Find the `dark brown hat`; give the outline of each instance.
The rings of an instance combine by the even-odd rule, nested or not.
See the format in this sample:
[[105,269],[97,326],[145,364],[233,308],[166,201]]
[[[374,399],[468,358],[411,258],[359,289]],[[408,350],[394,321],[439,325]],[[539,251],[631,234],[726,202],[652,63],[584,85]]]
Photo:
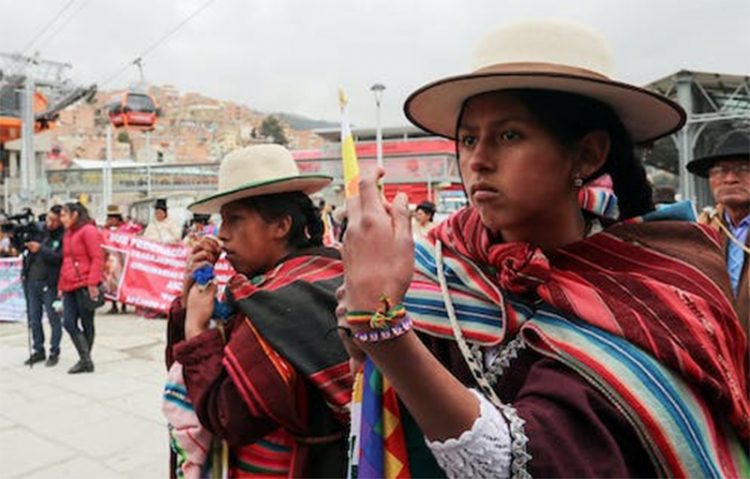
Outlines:
[[723,160],[732,159],[750,161],[750,133],[746,131],[741,131],[737,130],[728,134],[718,146],[711,155],[696,159],[688,163],[686,167],[693,174],[706,178],[708,177],[708,170],[716,163]]
[[423,201],[417,205],[415,209],[416,210],[421,210],[430,215],[434,214],[436,210],[436,208],[435,204],[429,201]]

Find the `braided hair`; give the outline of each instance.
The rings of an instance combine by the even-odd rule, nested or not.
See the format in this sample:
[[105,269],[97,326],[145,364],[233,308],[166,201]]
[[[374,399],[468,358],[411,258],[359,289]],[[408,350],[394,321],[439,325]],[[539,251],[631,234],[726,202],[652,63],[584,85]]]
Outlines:
[[249,197],[239,200],[242,204],[258,213],[264,221],[269,223],[280,219],[287,215],[291,220],[291,227],[287,238],[287,245],[290,249],[295,250],[322,246],[324,229],[323,223],[319,213],[309,196],[301,192],[281,193]]

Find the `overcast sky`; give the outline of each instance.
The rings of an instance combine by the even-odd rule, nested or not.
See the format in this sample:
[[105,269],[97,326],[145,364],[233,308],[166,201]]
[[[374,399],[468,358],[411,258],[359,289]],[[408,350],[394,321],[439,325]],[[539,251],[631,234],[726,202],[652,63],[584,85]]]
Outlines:
[[[334,121],[338,119],[337,88],[344,87],[350,98],[350,118],[358,126],[374,126],[376,109],[369,88],[375,82],[387,86],[383,102],[384,126],[407,124],[401,110],[403,101],[413,89],[432,79],[469,70],[472,50],[484,34],[504,24],[526,18],[557,18],[582,22],[602,32],[611,41],[618,79],[642,85],[682,69],[750,75],[750,0],[381,0],[217,0],[143,59],[146,79],[153,84],[173,84],[183,91],[196,91],[213,97],[240,102],[260,111],[284,111]],[[31,53],[38,49],[43,58],[73,63],[73,78],[82,83],[101,82],[137,56],[207,1],[203,0],[73,0],[58,22],[52,25],[49,32],[24,52]],[[2,52],[19,52],[70,0],[0,0],[3,29]],[[102,88],[122,87],[137,79],[137,71],[133,67]]]

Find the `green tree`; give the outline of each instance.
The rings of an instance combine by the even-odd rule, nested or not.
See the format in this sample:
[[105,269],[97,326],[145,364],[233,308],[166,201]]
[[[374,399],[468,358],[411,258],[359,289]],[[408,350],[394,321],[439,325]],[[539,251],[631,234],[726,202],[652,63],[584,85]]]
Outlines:
[[118,133],[117,138],[117,142],[122,143],[130,143],[130,138],[128,132],[124,130],[122,130]]
[[284,145],[288,145],[288,140],[285,135],[283,125],[277,117],[270,115],[265,118],[261,124],[260,131],[261,136],[272,138],[274,143]]

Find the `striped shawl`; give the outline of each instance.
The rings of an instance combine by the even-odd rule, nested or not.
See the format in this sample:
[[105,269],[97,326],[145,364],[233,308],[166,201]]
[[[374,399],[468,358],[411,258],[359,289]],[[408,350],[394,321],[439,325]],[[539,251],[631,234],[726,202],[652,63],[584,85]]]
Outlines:
[[437,282],[436,241],[442,243],[443,267],[460,326],[468,342],[486,346],[502,344],[520,333],[532,348],[571,367],[611,399],[635,427],[658,471],[671,476],[738,476],[747,473],[747,452],[738,446],[738,438],[749,438],[745,335],[732,308],[728,282],[716,235],[705,227],[681,221],[635,222],[621,223],[549,254],[520,243],[492,243],[475,210],[468,208],[456,213],[416,245],[416,275],[405,301],[420,331],[441,338],[454,339]]
[[[231,278],[228,284],[229,294],[240,310],[241,321],[235,323],[230,340],[226,347],[223,363],[248,408],[272,419],[292,438],[290,478],[309,472],[308,463],[326,460],[313,455],[316,448],[335,443],[341,444],[341,456],[333,459],[335,471],[345,467],[345,431],[348,424],[348,405],[350,401],[352,381],[348,365],[348,357],[337,335],[328,333],[337,325],[334,313],[336,305],[335,290],[343,280],[343,265],[335,250],[324,248],[316,252],[288,258],[268,273],[250,280],[240,274]],[[281,391],[288,394],[270,397],[268,391]]]

